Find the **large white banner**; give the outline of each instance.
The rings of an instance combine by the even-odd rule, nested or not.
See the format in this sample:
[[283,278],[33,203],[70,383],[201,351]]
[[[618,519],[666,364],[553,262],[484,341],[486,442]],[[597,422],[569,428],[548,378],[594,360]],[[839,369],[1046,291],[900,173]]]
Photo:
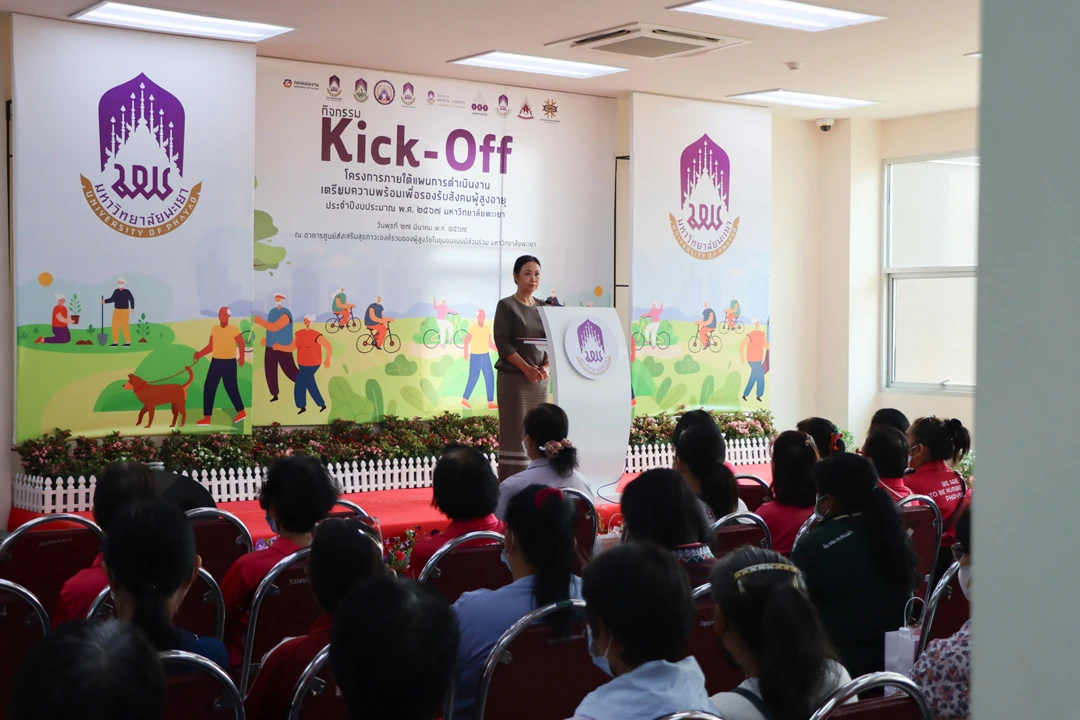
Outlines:
[[[252,297],[251,242],[253,208],[255,46],[111,29],[15,15],[13,26],[14,235],[17,333],[17,438],[22,439],[60,428],[94,435],[111,431],[168,432],[171,425],[191,430],[208,415],[210,429],[244,429],[244,411],[250,409],[252,368],[241,349],[241,320],[250,314]],[[196,351],[210,350],[195,361]]]
[[765,109],[637,94],[632,97],[631,201],[633,382],[640,412],[668,411],[682,404],[728,410],[754,410],[768,407],[769,325],[769,267],[771,228],[771,116]]
[[[255,397],[258,422],[319,423],[341,418],[368,422],[384,414],[429,415],[444,411],[488,413],[492,387],[485,343],[497,299],[513,293],[512,265],[520,254],[536,255],[542,261],[541,298],[572,306],[612,305],[615,100],[361,69],[259,58],[258,67],[257,179],[255,241],[256,311],[265,330],[257,328]],[[297,335],[278,321],[285,315],[299,332],[306,314],[326,344],[306,332],[303,337],[320,344],[316,354],[290,344]],[[286,295],[280,309],[275,307],[275,293]]]

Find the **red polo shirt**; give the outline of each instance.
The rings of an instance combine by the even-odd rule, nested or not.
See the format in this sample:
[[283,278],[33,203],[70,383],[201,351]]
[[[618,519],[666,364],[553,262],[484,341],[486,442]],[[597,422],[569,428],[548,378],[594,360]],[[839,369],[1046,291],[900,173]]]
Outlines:
[[790,554],[798,532],[806,521],[814,512],[814,507],[801,507],[784,504],[774,500],[760,506],[756,512],[765,522],[769,529],[772,540],[772,549],[784,555]]
[[320,651],[330,643],[332,620],[331,616],[325,615],[314,623],[306,636],[286,639],[267,654],[245,700],[246,716],[255,720],[270,719],[277,720],[288,715],[293,693],[301,674]]
[[230,653],[230,664],[236,668],[243,662],[243,652],[248,620],[248,614],[254,594],[260,583],[278,562],[301,549],[298,545],[284,537],[278,537],[269,548],[244,555],[237,559],[230,568],[220,586],[223,594],[226,612],[226,620],[224,634],[225,641]]
[[471,532],[490,531],[501,533],[505,533],[505,525],[497,519],[493,513],[485,517],[462,520],[454,520],[439,534],[418,541],[414,547],[410,559],[410,563],[406,571],[407,576],[418,578],[425,565],[437,550],[452,539]]
[[958,510],[962,502],[966,504],[969,494],[965,492],[965,486],[961,476],[942,461],[934,461],[925,463],[912,473],[904,477],[904,483],[913,493],[929,496],[938,506],[945,524],[941,547],[950,547],[955,541],[951,530],[959,514]]
[[895,502],[903,499],[913,494],[911,489],[906,484],[904,478],[880,478],[880,484]]
[[109,584],[102,563],[104,554],[98,554],[90,568],[81,570],[64,583],[60,591],[55,612],[52,619],[52,627],[57,627],[63,623],[86,618],[95,599]]

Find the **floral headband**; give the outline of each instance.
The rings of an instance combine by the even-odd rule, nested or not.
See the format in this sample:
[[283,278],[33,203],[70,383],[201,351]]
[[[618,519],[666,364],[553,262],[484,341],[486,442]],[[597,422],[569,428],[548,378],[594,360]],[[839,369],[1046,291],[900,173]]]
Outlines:
[[842,435],[838,432],[834,430],[830,435],[830,452],[834,453],[838,452],[838,442],[842,439]]
[[786,563],[760,563],[743,569],[735,573],[734,577],[740,594],[745,594],[746,591],[743,582],[746,577],[758,572],[787,572],[793,575],[792,583],[798,590],[805,590],[805,586],[802,574],[800,570],[794,566]]
[[547,487],[537,492],[534,499],[537,509],[541,509],[549,497],[557,497],[560,501],[564,500],[564,495],[559,488]]
[[573,447],[572,442],[567,439],[550,441],[539,448],[543,451],[548,458],[553,459],[564,449]]

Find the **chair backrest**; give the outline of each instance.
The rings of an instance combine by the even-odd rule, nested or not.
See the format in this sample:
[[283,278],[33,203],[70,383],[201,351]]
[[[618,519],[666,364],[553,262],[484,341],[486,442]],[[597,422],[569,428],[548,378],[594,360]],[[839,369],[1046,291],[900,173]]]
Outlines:
[[958,574],[960,566],[959,562],[954,562],[940,579],[932,594],[924,612],[918,652],[920,656],[931,640],[948,637],[957,632],[970,617],[970,604],[959,585]]
[[756,545],[765,549],[771,549],[772,545],[771,533],[765,521],[759,516],[753,513],[736,512],[721,518],[712,524],[710,531],[716,535],[717,540],[715,550],[718,557],[731,552],[738,548],[750,545]]
[[356,518],[362,521],[362,528],[376,543],[381,554],[385,552],[381,527],[378,519],[370,515],[356,503],[343,499],[339,499],[327,517],[340,518]]
[[755,512],[761,505],[774,499],[771,486],[758,476],[750,474],[736,474],[735,478],[737,482],[738,497],[745,503],[749,512]]
[[87,615],[87,619],[103,621],[111,619],[115,617],[115,608],[113,604],[110,587],[106,586],[99,593],[91,605]]
[[[96,556],[102,551],[104,539],[99,527],[88,519],[72,514],[58,514],[38,518],[23,525],[0,543],[0,578],[20,585],[33,593],[50,617],[55,613],[60,590],[64,583],[78,572],[91,566]],[[80,527],[71,527],[72,522]]]
[[[572,599],[552,604],[530,612],[508,629],[489,653],[479,685],[474,716],[476,720],[522,717],[522,699],[527,697],[528,709],[527,716],[539,720],[559,720],[573,716],[576,708],[587,694],[610,679],[591,662],[585,622],[582,616],[585,606],[584,601]],[[543,620],[555,612],[574,612],[576,617],[570,635],[562,638],[554,636]]]
[[910,536],[918,559],[918,572],[921,580],[915,590],[915,596],[923,599],[925,604],[928,600],[933,589],[932,584],[935,573],[935,567],[942,537],[943,527],[941,512],[935,502],[927,496],[912,495],[897,501],[897,506]]
[[[203,637],[213,637],[223,640],[224,618],[224,601],[220,588],[205,569],[200,568],[197,576],[174,619],[175,626]],[[111,588],[107,587],[100,592],[91,605],[87,618],[93,620],[107,620],[116,616],[111,596]]]
[[706,584],[695,589],[693,595],[696,608],[695,624],[686,642],[685,655],[694,657],[705,675],[707,692],[711,695],[732,690],[745,680],[745,676],[741,670],[733,667],[727,662],[719,648],[714,630],[715,624],[715,614],[710,585]]
[[21,585],[5,580],[0,580],[0,642],[4,648],[0,655],[0,709],[6,709],[15,672],[25,654],[49,632],[50,624],[48,615],[34,594]]
[[161,720],[190,720],[194,718],[224,718],[230,715],[237,720],[244,720],[245,716],[242,696],[229,676],[217,665],[204,657],[183,651],[169,651],[159,653],[167,676],[165,712]]
[[679,712],[659,718],[658,720],[725,720],[718,716],[710,713],[698,711],[688,711],[684,712]]
[[814,529],[819,522],[823,519],[815,512],[806,520],[800,528],[793,543],[793,549],[801,542],[810,531]]
[[448,603],[453,603],[465,592],[481,589],[497,589],[512,582],[512,576],[501,558],[505,536],[499,533],[487,531],[478,531],[457,537],[438,548],[425,565],[419,576],[419,582],[429,584],[441,593]]
[[[906,676],[889,672],[880,672],[865,675],[855,679],[839,689],[812,715],[810,720],[825,720],[832,717],[865,720],[934,720],[934,715],[920,688]],[[902,693],[908,702],[891,698],[883,698],[881,702],[874,700],[861,701],[850,705],[844,705],[852,698],[870,691],[884,688],[894,688]],[[886,710],[891,714],[884,714]]]
[[599,517],[592,498],[580,491],[573,488],[563,488],[562,492],[569,498],[573,505],[576,513],[575,532],[576,547],[574,573],[580,575],[586,564],[592,559],[599,525]]
[[286,637],[298,637],[308,632],[311,626],[322,614],[308,585],[307,564],[310,548],[304,548],[279,561],[261,581],[253,596],[245,639],[239,690],[246,695],[251,680],[258,671],[263,656]]
[[217,508],[200,508],[186,512],[192,523],[196,541],[196,548],[202,560],[203,568],[219,583],[223,580],[228,570],[237,559],[253,550],[253,543],[251,535],[246,526],[233,514]]
[[330,646],[326,645],[307,666],[301,675],[294,690],[287,720],[299,720],[306,718],[325,720],[346,720],[347,712],[343,697],[338,692],[328,664]]

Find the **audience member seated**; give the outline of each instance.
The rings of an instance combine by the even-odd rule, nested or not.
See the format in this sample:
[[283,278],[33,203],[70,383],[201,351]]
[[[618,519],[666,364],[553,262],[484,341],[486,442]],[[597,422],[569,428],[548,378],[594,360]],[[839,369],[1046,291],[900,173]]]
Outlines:
[[712,539],[700,505],[678,472],[668,469],[657,468],[645,472],[627,486],[621,498],[624,539],[628,541],[653,543],[669,551],[686,571],[693,588],[708,583],[709,573],[716,561],[710,546]]
[[797,423],[796,429],[809,435],[813,438],[816,448],[821,459],[846,452],[846,446],[842,438],[842,434],[834,423],[824,418],[818,417],[811,417]]
[[805,720],[834,692],[852,679],[837,659],[817,612],[807,595],[802,573],[789,561],[775,552],[754,547],[744,547],[720,559],[711,576],[711,588],[715,611],[715,632],[720,641],[720,649],[729,663],[741,668],[747,679],[733,691],[714,695],[711,700],[725,720]]
[[[968,720],[970,712],[971,640],[971,619],[949,638],[931,641],[912,669],[911,677],[923,690],[938,720]],[[970,507],[959,516],[955,527],[956,543],[951,550],[960,562],[958,582],[965,597],[970,600],[971,584],[971,526]]]
[[438,549],[451,540],[467,533],[481,531],[504,532],[503,524],[493,515],[499,498],[499,484],[488,459],[476,448],[454,445],[444,449],[433,471],[433,506],[452,521],[442,532],[419,540],[413,548],[407,573],[411,577],[418,578],[426,564]]
[[724,462],[726,447],[723,435],[703,427],[692,427],[681,434],[676,449],[674,468],[680,473],[691,490],[699,500],[709,524],[731,513],[748,511],[746,505],[738,496],[737,482],[731,470]]
[[550,487],[577,489],[592,498],[592,492],[584,476],[576,470],[578,464],[577,451],[568,439],[568,417],[563,409],[553,404],[540,404],[525,415],[523,448],[530,461],[527,469],[504,480],[500,487],[498,507],[495,514],[501,520],[505,520],[508,504],[513,495],[525,487],[538,484]]
[[814,478],[818,492],[817,513],[825,519],[792,550],[792,561],[803,571],[809,596],[820,613],[826,629],[844,666],[853,678],[884,669],[884,633],[898,629],[904,620],[905,607],[917,582],[917,559],[898,510],[886,491],[881,488],[873,464],[858,455],[843,453],[821,460],[814,468]]
[[813,469],[818,461],[818,453],[813,439],[809,434],[799,431],[784,431],[773,442],[771,451],[772,489],[774,500],[759,507],[757,513],[766,523],[770,530],[773,550],[785,555],[790,554],[796,537],[801,527],[814,512],[816,493],[812,476]]
[[346,596],[335,614],[331,639],[330,659],[335,679],[344,698],[351,720],[433,720],[442,716],[444,700],[452,682],[459,637],[456,617],[436,590],[411,580],[385,576],[361,581]]
[[10,720],[156,720],[162,717],[164,709],[165,681],[163,669],[156,652],[139,630],[125,623],[116,621],[98,622],[83,620],[68,623],[51,633],[25,655],[13,680],[11,696],[6,717]]
[[277,720],[287,716],[295,687],[305,668],[330,641],[333,617],[342,600],[351,588],[362,579],[383,574],[382,554],[373,539],[363,531],[361,519],[328,518],[317,525],[311,547],[308,568],[309,585],[324,616],[313,625],[306,636],[285,639],[263,658],[261,668],[245,700],[246,717],[256,720]]
[[[700,409],[686,411],[677,419],[672,435],[671,442],[672,448],[677,447],[679,440],[684,432],[694,427],[703,428],[720,436],[723,441],[723,436],[713,416],[707,411]],[[736,474],[735,467],[726,461],[726,441],[724,447],[725,460],[724,464],[732,473]]]
[[887,426],[892,427],[906,434],[911,424],[906,415],[898,409],[892,408],[884,408],[876,411],[871,420],[870,426],[870,430],[880,426]]
[[[130,501],[157,499],[154,479],[151,471],[145,464],[134,462],[122,462],[109,465],[97,480],[93,500],[92,512],[94,521],[106,536],[113,519],[121,508]],[[102,566],[103,554],[99,554],[90,567],[77,573],[62,585],[52,623],[54,627],[72,620],[86,619],[93,602],[103,589],[109,584]]]
[[686,640],[695,622],[696,612],[686,574],[668,552],[648,543],[627,543],[598,555],[584,571],[583,587],[589,635],[589,651],[596,665],[613,679],[587,695],[575,710],[575,720],[653,720],[680,711],[715,712],[705,688],[705,678],[694,657],[683,657]]
[[105,543],[104,562],[117,618],[138,627],[158,651],[181,650],[204,656],[228,671],[228,657],[224,646],[217,638],[201,637],[174,626],[173,619],[197,575],[202,560],[197,554],[191,521],[177,506],[158,500],[127,504],[114,519]]
[[315,525],[327,516],[337,501],[339,491],[325,467],[311,456],[295,455],[274,461],[260,490],[259,501],[271,530],[278,536],[269,548],[242,556],[231,566],[220,586],[224,597],[226,610],[225,641],[228,645],[231,665],[235,667],[241,665],[250,604],[259,584],[278,562],[301,549],[310,546]]
[[[506,630],[532,610],[560,601],[581,597],[581,579],[572,574],[575,546],[574,508],[559,489],[532,484],[514,495],[508,506],[505,546],[505,559],[513,578],[513,583],[496,590],[479,590],[463,594],[453,606],[461,632],[455,685],[454,720],[472,719],[478,689],[484,665],[491,650]],[[573,617],[568,613],[556,613],[544,619],[556,634],[569,634]]]
[[[905,476],[905,483],[914,493],[928,496],[936,502],[944,519],[944,531],[941,547],[946,551],[954,542],[952,528],[967,499],[968,489],[965,482],[955,468],[971,450],[971,434],[958,419],[943,419],[931,416],[917,419],[908,430],[907,437],[910,448],[910,468],[914,471]],[[939,572],[944,572],[948,565],[947,552],[943,552],[939,564]]]
[[901,431],[888,425],[871,426],[860,453],[872,462],[878,474],[880,485],[890,496],[896,502],[910,496],[912,492],[905,483],[904,476],[908,463],[909,451],[907,439]]

